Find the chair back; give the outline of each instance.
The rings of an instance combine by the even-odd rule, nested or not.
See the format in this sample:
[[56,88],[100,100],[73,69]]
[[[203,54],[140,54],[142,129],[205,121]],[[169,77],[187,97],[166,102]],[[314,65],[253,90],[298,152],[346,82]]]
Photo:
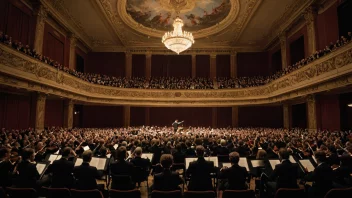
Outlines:
[[184,194],[184,198],[215,198],[216,196],[215,192],[213,191],[186,191]]
[[69,189],[67,188],[48,188],[42,187],[42,188],[45,192],[47,198],[71,198],[71,194]]
[[0,198],[6,198],[7,196],[4,189],[1,187],[0,188]]
[[109,190],[110,198],[139,198],[141,197],[141,193],[140,190],[136,189],[132,190]]
[[240,198],[255,198],[255,192],[252,190],[225,190],[222,197],[225,198],[235,198],[233,197]]
[[102,193],[98,190],[97,189],[91,190],[81,190],[71,189],[71,193],[73,198],[104,198]]
[[10,198],[24,198],[22,197],[31,198],[36,198],[37,196],[37,191],[35,189],[31,188],[16,188],[8,187],[7,190],[8,194]]
[[161,191],[153,190],[151,194],[151,198],[166,198],[164,197],[171,198],[182,198],[182,194],[180,190],[170,191]]
[[282,188],[278,189],[275,195],[275,198],[294,198],[305,197],[305,194],[304,189],[298,189],[300,188],[295,189],[285,188]]
[[352,188],[347,188],[343,189],[332,189],[326,194],[324,198],[346,198],[351,197],[352,193]]
[[147,180],[149,175],[149,171],[144,169],[144,168],[137,166],[135,166],[134,169],[134,173],[132,179],[135,182],[140,183],[138,182],[143,182]]
[[112,179],[111,189],[120,190],[130,190],[132,182],[131,176],[127,175],[111,175]]

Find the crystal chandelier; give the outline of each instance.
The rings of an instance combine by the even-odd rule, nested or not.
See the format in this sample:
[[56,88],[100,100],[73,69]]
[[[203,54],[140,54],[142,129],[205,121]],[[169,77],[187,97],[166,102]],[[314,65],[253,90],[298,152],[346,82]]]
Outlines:
[[173,23],[174,30],[169,32],[166,32],[162,38],[162,43],[169,49],[177,53],[178,54],[186,50],[191,47],[194,42],[194,39],[192,33],[186,31],[182,31],[183,21],[183,20],[178,17],[177,16]]

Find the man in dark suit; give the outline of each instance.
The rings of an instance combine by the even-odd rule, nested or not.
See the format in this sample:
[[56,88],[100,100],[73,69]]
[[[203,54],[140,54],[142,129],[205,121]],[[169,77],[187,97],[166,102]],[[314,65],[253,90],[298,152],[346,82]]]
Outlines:
[[127,152],[126,147],[122,146],[116,150],[116,156],[115,159],[117,160],[110,164],[110,172],[113,178],[112,179],[111,189],[126,190],[130,190],[134,188],[135,186],[131,179],[134,173],[134,167],[132,163],[125,161],[127,157]]
[[164,170],[160,173],[154,175],[154,181],[153,190],[167,191],[180,190],[180,189],[179,185],[183,183],[183,181],[180,177],[178,173],[176,172],[171,171],[170,169],[173,163],[173,159],[172,155],[168,154],[163,154],[161,157],[160,162],[163,169]]
[[[333,179],[334,181],[333,171],[328,163],[326,163],[327,159],[326,157],[326,153],[320,150],[315,153],[315,157],[317,161],[317,166],[313,172],[308,174],[305,179],[308,181],[313,181],[313,184],[311,188],[310,187],[308,191],[309,193],[309,197],[324,197],[327,192],[333,187]],[[306,172],[308,173],[308,171],[306,168]]]
[[176,146],[176,152],[173,153],[172,156],[173,154],[174,163],[185,163],[185,153],[182,152],[182,147],[181,143],[178,143]]
[[74,168],[73,172],[75,177],[77,180],[76,188],[82,190],[87,190],[96,189],[98,188],[97,184],[96,179],[100,178],[99,172],[98,172],[97,168],[89,165],[93,155],[92,151],[88,150],[87,150],[82,153],[83,163],[79,166]]
[[142,155],[142,149],[141,147],[137,147],[134,151],[134,157],[131,161],[132,164],[137,167],[141,167],[144,170],[149,170],[151,166],[151,163],[149,159],[145,159],[141,157]]
[[222,179],[227,179],[227,183],[223,183],[223,185],[219,188],[222,190],[244,190],[248,188],[246,183],[246,179],[250,176],[249,175],[245,167],[242,167],[238,165],[238,163],[240,159],[240,156],[238,152],[233,152],[229,154],[229,159],[231,163],[232,167],[224,167],[221,169],[220,176],[218,176]]
[[174,132],[177,132],[179,125],[180,125],[185,121],[178,122],[177,118],[172,124],[173,129],[174,127]]
[[13,166],[9,160],[10,156],[10,151],[6,148],[0,148],[0,187],[4,187],[2,188],[8,187],[12,185],[12,172],[14,167]]
[[268,187],[271,189],[268,189],[274,192],[278,189],[283,188],[298,188],[297,182],[298,176],[298,165],[290,162],[289,157],[289,151],[285,148],[281,148],[279,151],[279,159],[281,160],[281,164],[277,164],[274,169],[269,178],[270,181],[276,181],[274,182],[268,182]]
[[158,139],[153,139],[152,142],[152,147],[150,147],[150,152],[153,153],[152,165],[155,165],[160,162],[160,158],[162,153],[163,148],[160,145],[160,140]]
[[74,164],[72,161],[68,161],[69,155],[71,152],[72,154],[72,149],[69,147],[67,147],[63,149],[61,159],[54,161],[47,171],[52,174],[52,182],[51,187],[56,188],[72,188],[74,184],[73,172],[74,168]]
[[37,188],[38,186],[38,181],[40,177],[35,164],[34,161],[35,157],[35,153],[33,149],[29,148],[27,148],[22,151],[22,160],[18,165],[17,170],[18,172],[18,176],[16,180],[16,187],[23,188]]
[[221,139],[220,142],[220,146],[217,147],[217,155],[229,155],[229,149],[227,147],[227,142],[223,139]]
[[210,161],[206,161],[204,158],[204,152],[205,150],[203,146],[197,146],[196,149],[196,153],[198,157],[198,160],[190,163],[186,173],[187,176],[190,177],[190,180],[188,188],[189,190],[198,191],[213,190],[211,175],[210,174],[215,172],[214,163]]

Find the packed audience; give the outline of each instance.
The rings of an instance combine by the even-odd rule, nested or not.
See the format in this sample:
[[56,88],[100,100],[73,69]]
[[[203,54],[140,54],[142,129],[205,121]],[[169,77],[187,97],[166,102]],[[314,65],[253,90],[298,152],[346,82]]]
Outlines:
[[[212,182],[211,173],[216,173],[222,182],[218,185],[219,190],[233,189],[237,190],[249,188],[246,183],[250,176],[260,177],[260,170],[270,175],[267,187],[274,192],[279,188],[298,188],[297,179],[313,181],[313,186],[308,190],[314,197],[319,196],[323,197],[328,190],[338,187],[342,188],[352,186],[352,167],[351,163],[352,151],[352,131],[322,131],[312,132],[300,129],[244,128],[221,128],[217,129],[198,127],[185,128],[176,132],[172,127],[136,127],[109,129],[75,129],[51,128],[38,132],[32,129],[20,130],[12,130],[2,129],[0,133],[0,186],[5,187],[11,186],[33,188],[37,189],[43,186],[50,186],[55,188],[98,189],[104,191],[104,187],[97,184],[95,179],[100,179],[106,174],[110,174],[112,178],[111,188],[123,190],[133,189],[139,183],[149,175],[151,168],[154,179],[152,190],[177,190],[189,177],[188,190],[200,191],[211,190],[215,188]],[[245,168],[239,165],[240,156],[259,160],[278,159],[282,162],[274,167],[272,171],[266,172],[267,167],[247,172]],[[291,163],[289,159],[290,154],[297,159],[311,159],[314,155],[317,165],[314,171],[310,172],[303,166],[304,177],[299,176],[299,165]],[[48,156],[56,153],[62,155],[61,159],[54,161],[41,176],[35,168],[36,163],[48,161]],[[90,165],[91,157],[104,158],[109,158],[106,171],[101,171]],[[206,160],[208,156],[217,156],[219,160],[219,165]],[[185,168],[185,158],[194,157],[198,159]],[[74,162],[78,157],[83,159],[82,165],[74,167]],[[152,159],[145,159],[141,157],[147,153],[153,153]],[[232,164],[230,167],[220,165],[223,160]],[[184,169],[183,176],[179,176],[178,169]],[[136,168],[143,170],[136,175]],[[127,175],[126,181],[121,178]]]
[[[124,78],[126,77],[116,77],[104,75],[79,72],[64,66],[56,61],[50,58],[37,53],[35,49],[31,49],[29,45],[25,45],[16,40],[14,42],[11,37],[0,31],[0,42],[10,46],[15,49],[35,58],[58,69],[68,73],[81,79],[94,84],[117,87],[124,88],[155,89],[215,89],[213,79],[203,78],[195,78],[165,77],[154,78],[148,79],[140,77]],[[239,78],[220,78],[216,79],[218,84],[217,88],[219,89],[232,88],[241,88],[254,87],[264,85],[285,75],[308,64],[313,61],[322,57],[334,51],[350,42],[351,42],[352,33],[348,32],[347,37],[343,36],[334,43],[332,42],[322,50],[318,50],[310,56],[300,61],[281,70],[270,76],[241,77]]]

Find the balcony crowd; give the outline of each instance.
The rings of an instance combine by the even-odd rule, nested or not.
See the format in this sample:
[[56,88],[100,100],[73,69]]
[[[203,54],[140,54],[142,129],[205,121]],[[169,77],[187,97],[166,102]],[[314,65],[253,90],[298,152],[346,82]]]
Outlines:
[[243,77],[235,78],[221,78],[215,79],[217,86],[214,85],[214,79],[204,78],[198,78],[160,77],[152,77],[150,80],[142,77],[134,77],[130,78],[120,77],[116,77],[104,75],[79,72],[64,66],[56,61],[50,58],[37,53],[35,49],[32,49],[29,45],[25,45],[18,41],[13,41],[11,37],[0,32],[0,42],[5,44],[34,58],[56,68],[88,82],[100,85],[124,88],[155,89],[212,89],[216,88],[220,89],[235,88],[243,88],[261,86],[266,84],[306,65],[334,51],[352,41],[351,40],[352,33],[350,31],[346,36],[342,36],[336,42],[332,42],[327,46],[324,49],[318,50],[313,54],[305,58],[300,61],[281,70],[270,76]]
[[[275,193],[279,188],[299,188],[304,180],[313,182],[312,186],[304,185],[310,197],[323,197],[330,189],[352,187],[352,131],[322,131],[312,132],[301,129],[245,128],[221,128],[217,129],[198,127],[183,128],[176,131],[170,127],[136,127],[109,129],[75,129],[51,128],[38,132],[32,129],[20,130],[1,129],[0,134],[0,187],[34,188],[40,191],[41,187],[63,188],[84,190],[99,189],[106,194],[106,188],[97,183],[95,179],[101,179],[105,177],[112,177],[111,189],[126,190],[134,189],[138,183],[146,180],[150,174],[154,178],[151,190],[169,191],[182,189],[182,184],[187,183],[185,188],[189,191],[230,190],[243,190],[248,189],[248,180],[252,178],[260,178],[261,173],[267,173],[267,186],[255,185],[260,193],[267,192],[269,197]],[[248,170],[238,164],[241,157],[249,159],[256,159],[268,163],[267,159],[277,159],[282,162],[274,166],[272,171],[265,165]],[[48,162],[48,156],[56,153],[62,155],[61,159],[55,161],[40,175],[36,168],[36,163]],[[289,156],[299,159],[315,159],[317,164],[314,170],[309,170],[290,161]],[[103,172],[90,164],[93,157],[108,159],[108,164]],[[185,165],[185,158],[197,158],[189,166]],[[209,156],[218,157],[219,163],[207,161]],[[76,158],[84,159],[82,165],[74,166]],[[220,180],[219,185],[212,183],[213,176]],[[220,166],[221,162],[230,162],[230,166]],[[152,159],[144,158],[147,153],[153,154]]]

